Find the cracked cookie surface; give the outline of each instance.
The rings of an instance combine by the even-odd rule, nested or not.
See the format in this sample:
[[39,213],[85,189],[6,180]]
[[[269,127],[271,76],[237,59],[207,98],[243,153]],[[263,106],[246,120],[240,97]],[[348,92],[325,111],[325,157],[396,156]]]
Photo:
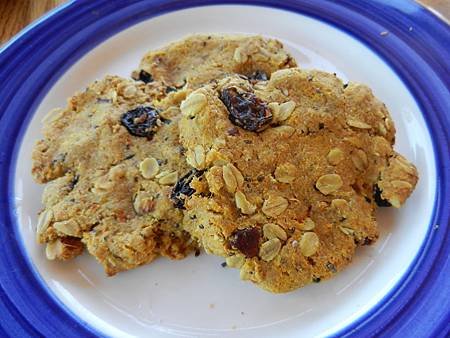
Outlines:
[[189,89],[194,89],[210,81],[219,79],[226,74],[237,73],[257,79],[266,78],[273,72],[277,70],[296,66],[296,62],[283,48],[282,43],[277,40],[264,38],[260,36],[228,35],[193,35],[173,43],[159,50],[149,52],[142,59],[138,70],[133,73],[133,78],[147,82],[155,80],[163,83],[173,89],[185,86]]
[[150,262],[159,255],[177,259],[185,257],[196,246],[187,232],[181,229],[182,213],[171,204],[170,193],[180,174],[188,170],[178,140],[178,130],[177,121],[180,117],[176,93],[161,101],[152,100],[160,94],[160,87],[113,76],[109,76],[92,84],[84,91],[72,97],[66,108],[52,111],[44,121],[44,139],[38,141],[34,149],[32,172],[36,180],[41,183],[48,182],[43,195],[44,208],[39,217],[37,236],[39,243],[47,243],[46,253],[49,259],[69,259],[81,253],[84,247],[101,263],[109,276]]
[[334,75],[318,71],[303,71],[295,68],[274,72],[269,81],[251,82],[236,76],[200,88],[191,93],[181,105],[183,117],[180,123],[180,141],[186,149],[186,161],[201,174],[191,178],[190,187],[193,192],[182,201],[186,209],[183,226],[210,253],[225,257],[228,266],[239,268],[242,279],[251,281],[271,292],[286,292],[331,277],[350,263],[357,246],[369,244],[377,240],[378,230],[374,212],[377,204],[399,207],[414,189],[418,176],[415,167],[393,149],[395,129],[386,107],[376,99],[366,86],[353,83],[345,85]]

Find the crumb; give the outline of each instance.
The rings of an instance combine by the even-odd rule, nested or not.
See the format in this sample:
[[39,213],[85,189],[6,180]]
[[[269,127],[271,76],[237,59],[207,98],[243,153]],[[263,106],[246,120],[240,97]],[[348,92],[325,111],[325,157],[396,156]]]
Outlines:
[[210,302],[209,307],[210,309],[214,309],[215,308],[215,304],[211,303]]
[[241,310],[241,315],[242,315],[246,314],[242,311]]
[[235,326],[234,324],[231,328],[231,329],[236,330],[237,328],[236,324]]
[[408,28],[409,32],[412,32],[413,31],[413,27],[411,26]]
[[222,262],[221,265],[224,269],[227,265],[226,262]]
[[387,31],[383,31],[379,33],[381,34],[379,35],[384,36],[386,36],[390,33]]

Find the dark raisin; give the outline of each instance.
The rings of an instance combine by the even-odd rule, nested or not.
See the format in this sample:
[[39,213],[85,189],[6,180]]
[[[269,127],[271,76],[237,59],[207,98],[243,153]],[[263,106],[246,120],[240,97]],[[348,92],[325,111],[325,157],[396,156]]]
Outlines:
[[198,249],[196,249],[194,254],[196,258],[197,257],[200,255],[200,250]]
[[329,262],[327,262],[326,265],[326,267],[330,272],[335,273],[337,272],[335,265]]
[[153,78],[152,75],[144,70],[140,70],[139,75],[139,80],[143,81],[144,83],[148,83],[153,82]]
[[96,101],[98,103],[112,103],[112,100],[111,99],[103,98],[97,98]]
[[125,126],[130,134],[141,137],[151,137],[155,132],[158,126],[158,121],[160,121],[159,115],[158,111],[154,108],[150,106],[142,106],[135,109],[129,111],[123,114],[121,118],[121,122],[123,126]]
[[256,132],[262,131],[264,129],[269,125],[272,120],[272,114],[266,103],[259,99],[252,93],[246,92],[242,93],[238,93],[237,89],[233,87],[222,90],[220,96],[221,100],[229,111],[228,117],[232,123],[246,130]]
[[319,127],[318,125],[319,130],[323,129],[325,127],[324,123],[319,123]]
[[255,72],[248,76],[248,80],[249,79],[251,83],[255,83],[258,81],[266,81],[268,80],[268,76],[267,75],[264,71],[259,70],[255,71]]
[[221,265],[224,269],[227,265],[226,262],[222,262]]
[[373,196],[376,204],[380,207],[391,207],[391,203],[385,199],[382,198],[381,194],[382,192],[378,185],[374,185],[373,190]]
[[348,87],[348,83],[345,83],[343,86],[344,89]]
[[175,207],[179,209],[185,209],[184,204],[186,198],[192,195],[196,191],[190,187],[190,184],[195,177],[200,177],[204,171],[200,171],[193,168],[192,170],[182,177],[181,177],[172,190],[170,197]]
[[260,229],[255,227],[240,229],[235,231],[230,237],[229,241],[232,247],[238,250],[242,253],[247,257],[251,258],[257,256],[259,252],[259,243],[261,235]]
[[364,198],[367,203],[371,203],[372,201],[369,197],[365,196],[364,197]]

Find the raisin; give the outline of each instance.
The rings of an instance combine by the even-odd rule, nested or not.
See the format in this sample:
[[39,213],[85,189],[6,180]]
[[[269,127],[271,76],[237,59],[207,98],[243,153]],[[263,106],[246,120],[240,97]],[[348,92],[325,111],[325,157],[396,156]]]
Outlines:
[[373,196],[376,204],[380,207],[391,207],[391,203],[388,201],[382,198],[381,194],[382,192],[378,186],[379,185],[374,185],[373,190]]
[[259,81],[266,81],[268,80],[268,76],[267,75],[264,71],[258,70],[256,71],[250,75],[249,76],[248,78],[252,84],[253,84]]
[[139,80],[145,83],[148,83],[153,82],[153,78],[152,75],[144,70],[140,70],[139,75]]
[[160,119],[158,111],[154,108],[150,106],[142,106],[135,109],[129,111],[123,114],[121,118],[121,122],[123,126],[125,126],[130,134],[141,137],[151,137],[155,132],[158,126],[158,120],[160,123]]
[[186,198],[192,195],[196,191],[190,187],[190,184],[195,177],[199,177],[203,174],[204,170],[198,171],[200,170],[193,169],[187,173],[187,174],[180,178],[178,182],[177,182],[172,190],[170,197],[175,207],[179,209],[185,209],[184,205]]
[[259,244],[261,233],[259,228],[252,227],[250,228],[240,229],[235,231],[230,237],[229,241],[232,247],[238,250],[242,253],[247,257],[251,258],[257,256],[259,252]]
[[242,93],[238,93],[237,89],[233,87],[222,90],[220,97],[221,100],[229,111],[228,117],[232,123],[248,131],[259,132],[266,128],[272,120],[272,114],[266,103],[259,99],[252,93],[246,92]]

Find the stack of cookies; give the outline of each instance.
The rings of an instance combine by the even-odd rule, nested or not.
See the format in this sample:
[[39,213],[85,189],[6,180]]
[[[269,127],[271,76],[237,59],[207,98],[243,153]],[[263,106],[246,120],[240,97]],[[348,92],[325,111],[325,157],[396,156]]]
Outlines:
[[178,260],[203,248],[207,253],[225,257],[227,266],[240,269],[240,276],[271,292],[285,292],[331,277],[349,264],[358,246],[372,244],[379,236],[374,212],[377,206],[400,207],[415,188],[418,177],[416,168],[402,156],[394,151],[395,127],[384,104],[377,100],[366,86],[353,83],[344,84],[336,75],[314,70],[301,70],[279,41],[258,36],[195,35],[145,55],[131,79],[109,76],[92,84],[85,90],[70,98],[67,107],[50,112],[44,120],[43,138],[34,147],[32,173],[37,182],[46,184],[37,229],[37,240],[46,245],[47,259],[70,260],[86,250],[103,265],[107,274],[111,275],[149,263],[160,255]]

